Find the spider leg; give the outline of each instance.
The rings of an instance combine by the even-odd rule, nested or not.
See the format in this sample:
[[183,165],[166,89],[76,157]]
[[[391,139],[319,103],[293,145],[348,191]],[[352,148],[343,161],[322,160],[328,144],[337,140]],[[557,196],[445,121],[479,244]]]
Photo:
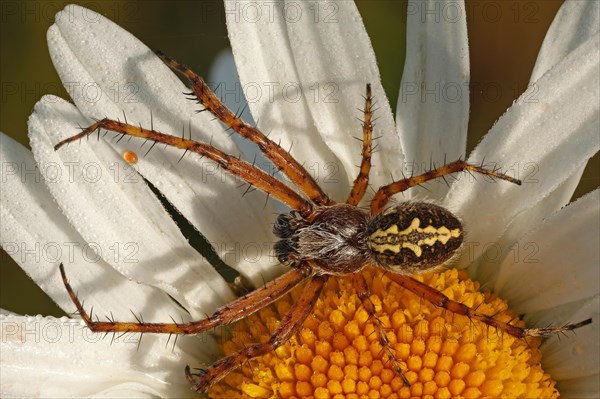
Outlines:
[[304,264],[298,268],[294,268],[283,275],[267,283],[262,287],[232,302],[217,309],[211,316],[201,320],[185,323],[159,323],[131,322],[116,322],[112,320],[105,322],[93,321],[90,315],[86,312],[69,283],[62,263],[59,267],[63,282],[70,297],[82,318],[90,330],[94,332],[105,332],[124,333],[128,332],[145,333],[184,334],[189,335],[198,334],[220,325],[232,323],[257,311],[278,299],[312,274],[312,269],[309,265]]
[[244,161],[223,152],[208,144],[166,134],[121,122],[116,121],[105,118],[91,125],[78,134],[61,141],[53,147],[57,150],[64,145],[88,135],[99,129],[103,129],[130,136],[142,138],[200,154],[212,160],[232,175],[238,177],[247,183],[259,189],[305,215],[309,214],[312,208],[312,204],[302,197],[291,188],[267,173]]
[[468,318],[477,320],[520,339],[524,339],[532,337],[542,337],[562,333],[576,329],[591,323],[592,319],[588,319],[581,322],[557,327],[535,328],[524,328],[498,320],[491,316],[483,314],[463,304],[450,299],[442,293],[431,287],[409,276],[390,273],[386,275],[397,284],[422,297],[433,304],[448,310],[455,314],[467,316]]
[[371,203],[371,214],[377,214],[387,203],[391,197],[396,194],[404,191],[412,187],[420,185],[427,181],[454,173],[465,171],[473,172],[508,181],[521,186],[521,181],[493,170],[486,169],[480,166],[470,164],[465,161],[459,160],[431,170],[423,174],[396,181],[380,188],[375,195]]
[[308,283],[304,288],[301,295],[291,308],[289,312],[282,320],[279,326],[267,342],[253,345],[245,348],[233,354],[218,361],[207,369],[195,374],[191,373],[189,367],[186,367],[186,375],[195,390],[199,392],[204,392],[214,384],[245,361],[265,354],[274,350],[288,341],[301,327],[304,321],[311,312],[313,306],[318,298],[323,287],[329,277],[328,275],[316,274]]
[[330,200],[317,183],[301,164],[294,159],[290,153],[268,138],[257,129],[247,124],[228,108],[209,87],[203,79],[188,68],[160,52],[155,53],[171,68],[179,71],[187,77],[191,83],[194,94],[202,105],[228,127],[241,136],[255,143],[263,154],[280,170],[309,198],[318,205],[331,205],[335,202]]
[[363,306],[369,315],[370,318],[374,321],[379,337],[379,343],[385,351],[388,357],[388,360],[402,380],[405,386],[410,386],[409,382],[403,372],[400,363],[391,347],[383,325],[381,321],[378,317],[374,303],[370,300],[370,291],[367,283],[363,275],[359,273],[352,275],[354,285],[356,289],[358,297],[361,299]]
[[364,195],[368,186],[369,174],[371,167],[373,125],[372,124],[372,100],[371,85],[367,83],[366,88],[363,126],[363,138],[362,159],[359,173],[354,182],[350,193],[346,203],[352,205],[357,206]]

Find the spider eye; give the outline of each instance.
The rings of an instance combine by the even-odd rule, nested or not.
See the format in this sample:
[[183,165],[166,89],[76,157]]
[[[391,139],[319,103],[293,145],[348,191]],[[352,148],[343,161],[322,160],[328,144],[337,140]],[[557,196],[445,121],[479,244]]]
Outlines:
[[280,214],[277,218],[273,227],[273,232],[276,237],[283,238],[287,238],[293,235],[293,230],[290,224],[293,218],[291,214]]
[[462,226],[457,217],[444,208],[428,203],[404,203],[385,212],[375,217],[369,225],[367,242],[372,256],[380,266],[393,270],[397,273],[410,274],[422,272],[440,265],[452,258],[456,251],[461,245],[463,238]]

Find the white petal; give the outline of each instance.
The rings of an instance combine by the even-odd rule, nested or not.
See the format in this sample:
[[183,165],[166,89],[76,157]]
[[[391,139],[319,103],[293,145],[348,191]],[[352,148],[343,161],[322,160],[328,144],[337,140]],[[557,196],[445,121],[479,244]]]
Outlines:
[[523,255],[523,250],[515,245],[520,238],[541,224],[543,220],[559,210],[569,202],[578,184],[584,169],[580,168],[575,174],[567,179],[546,197],[536,204],[520,213],[510,224],[502,236],[494,243],[488,245],[487,251],[484,251],[477,266],[469,269],[469,274],[483,285],[493,285],[500,269],[500,264],[508,257],[514,257],[519,255]]
[[500,267],[494,291],[511,303],[511,308],[518,314],[532,312],[593,296],[599,293],[600,269],[600,248],[597,241],[600,236],[600,190],[596,190],[577,201],[542,223],[537,230],[522,238],[513,250],[515,255],[507,257]]
[[535,82],[546,72],[556,65],[570,53],[598,32],[600,25],[600,3],[593,0],[591,1],[566,1],[559,10],[544,40],[533,71],[530,81]]
[[[232,53],[230,49],[225,49],[214,60],[208,75],[208,82],[218,82],[218,89],[223,88],[223,90],[217,90],[217,93],[223,102],[229,109],[236,110],[243,110],[239,115],[241,119],[250,124],[255,125],[254,121],[247,106],[247,102],[242,89],[238,90],[241,86]],[[245,159],[261,158],[254,163],[265,170],[269,170],[267,165],[265,164],[266,160],[262,155],[255,144],[235,134],[230,136],[245,157]]]
[[[600,13],[598,9],[600,3],[593,1],[568,1],[562,5],[547,33],[530,80],[533,85],[543,74],[557,64],[572,51],[598,31]],[[585,163],[580,169],[567,179],[550,194],[538,203],[521,213],[510,225],[489,254],[484,253],[480,262],[472,276],[484,284],[492,284],[500,264],[510,253],[511,249],[517,240],[539,223],[543,219],[568,204],[577,186],[585,167]]]
[[[169,322],[173,319],[189,321],[191,317],[162,290],[126,279],[102,259],[97,259],[84,240],[71,226],[53,201],[50,193],[44,185],[40,171],[36,166],[32,154],[17,142],[2,134],[0,138],[0,158],[4,166],[2,173],[3,189],[0,193],[0,204],[3,228],[0,232],[2,247],[46,293],[68,314],[76,310],[67,293],[59,273],[58,264],[64,263],[68,278],[89,312],[93,306],[93,315],[103,319],[108,316],[118,321],[135,321],[132,311],[148,322]],[[206,336],[206,344],[195,350],[197,360],[210,361],[217,353],[216,345],[211,345],[211,338]],[[162,351],[169,336],[163,335],[158,340]]]
[[[35,317],[0,316],[2,364],[1,393],[3,397],[116,397],[126,391],[130,397],[191,397],[192,393],[183,372],[185,365],[198,365],[196,360],[178,346],[165,348],[163,344],[157,344],[154,338],[145,335],[138,351],[137,337],[126,335],[111,342],[111,338],[102,339],[102,334],[92,334],[76,320]],[[189,336],[186,340],[195,340]]]
[[568,321],[572,323],[592,318],[592,324],[577,329],[573,335],[569,334],[567,338],[556,335],[547,339],[543,344],[541,348],[543,354],[542,361],[543,368],[557,381],[583,377],[600,373],[599,361],[600,357],[600,297],[596,296],[596,298],[580,309],[572,314]]
[[[562,5],[553,22],[545,38],[530,80],[532,84],[574,50],[598,31],[600,14],[598,1],[567,1]],[[513,221],[499,242],[504,253],[508,253],[509,248],[525,233],[543,219],[568,204],[577,186],[585,168],[585,164],[553,192],[534,206],[520,214],[518,218]],[[498,266],[502,259],[495,262],[487,263],[487,270],[491,271]],[[478,276],[483,277],[484,270]],[[483,264],[479,268],[486,268]]]
[[[598,8],[600,3],[593,1],[566,1],[557,14],[546,36],[529,82],[534,83],[545,72],[553,67],[578,46],[598,31],[598,19],[600,15]],[[493,280],[500,264],[518,239],[544,218],[550,215],[568,203],[578,184],[585,167],[584,165],[550,194],[537,204],[522,212],[511,224],[498,243],[498,250],[494,249],[492,256],[487,256],[484,252],[482,261],[477,269],[477,279],[483,283]]]
[[167,213],[140,177],[131,170],[124,169],[118,155],[104,142],[78,142],[54,152],[53,145],[74,126],[88,123],[72,105],[53,97],[54,104],[46,97],[37,103],[29,122],[30,138],[34,156],[48,183],[48,187],[69,221],[87,242],[97,250],[99,257],[126,276],[159,288],[178,300],[195,318],[200,316],[232,298],[226,283],[198,253],[191,248]]
[[[364,104],[365,84],[371,82],[378,109],[375,136],[383,136],[378,142],[380,151],[373,160],[379,173],[370,175],[373,185],[378,186],[389,180],[389,170],[399,175],[403,157],[398,139],[395,134],[392,114],[381,84],[372,48],[356,6],[351,2],[307,3],[291,2],[267,3],[225,2],[229,36],[241,80],[244,85],[254,119],[259,121],[259,127],[271,133],[270,137],[281,141],[285,149],[293,144],[291,153],[301,161],[335,200],[344,200],[348,194],[348,185],[356,176],[360,159],[360,145],[352,137],[359,137],[363,134],[356,117],[361,117]],[[250,96],[250,89],[260,95]]]
[[547,196],[568,178],[579,171],[581,166],[600,149],[598,132],[600,128],[599,117],[599,38],[597,34],[575,51],[537,82],[535,94],[525,93],[496,124],[468,159],[474,164],[484,160],[496,162],[511,174],[523,180],[523,186],[518,186],[502,181],[493,183],[481,176],[476,182],[465,173],[459,181],[453,184],[447,199],[447,206],[461,216],[468,229],[465,250],[469,253],[460,260],[461,267],[477,259],[487,243],[493,243],[505,230],[515,217]]
[[[191,127],[192,138],[213,144],[224,151],[235,154],[239,151],[218,122],[207,112],[196,114],[200,106],[186,99],[182,93],[189,90],[181,82],[153,52],[131,35],[107,19],[81,7],[71,5],[56,16],[56,23],[48,31],[50,55],[63,82],[80,111],[89,117],[122,119],[124,113],[130,123],[151,127],[151,114],[154,128],[167,134],[180,135],[184,127],[188,136],[188,123]],[[218,254],[249,276],[255,276],[263,272],[265,267],[273,263],[268,251],[262,251],[259,256],[246,257],[242,249],[249,245],[269,248],[272,238],[269,225],[264,221],[273,219],[272,213],[264,209],[265,196],[259,193],[240,198],[242,193],[237,187],[240,183],[229,177],[214,163],[189,154],[179,162],[183,152],[179,150],[156,147],[136,164],[137,170],[157,187],[182,214],[212,242]],[[151,144],[140,147],[143,141],[135,139],[109,143],[120,153],[129,148],[145,155]],[[63,131],[62,139],[73,133],[73,128]]]
[[69,278],[83,300],[94,306],[95,312],[102,317],[112,313],[117,319],[129,321],[132,317],[131,311],[141,312],[147,321],[168,321],[170,315],[177,319],[190,317],[161,290],[128,280],[101,259],[96,260],[91,251],[79,234],[73,229],[54,202],[44,183],[31,153],[15,141],[2,134],[0,138],[0,158],[4,166],[2,175],[3,187],[0,200],[3,228],[0,232],[2,247],[24,270],[64,311],[69,313],[74,310],[74,306],[66,291],[58,270],[58,265],[63,262]]
[[582,377],[560,381],[558,385],[558,388],[561,394],[561,398],[570,399],[597,399],[600,395],[600,373]]
[[[228,88],[241,88],[241,84],[231,49],[224,49],[216,58],[211,67],[209,78],[209,82],[219,82],[219,87]],[[255,144],[236,135],[231,136],[246,159],[254,160],[253,163],[262,169],[271,173],[273,172],[273,165],[259,150]],[[223,102],[232,110],[242,110],[241,114],[237,112],[243,120],[252,125],[256,125],[249,110],[247,101],[242,90],[238,90],[229,93],[225,90],[216,92],[220,95]],[[290,209],[275,200],[268,203],[272,205],[273,211],[277,213],[284,213]],[[272,269],[276,271],[281,269],[273,265]],[[263,273],[268,273],[266,269]]]
[[[443,163],[445,159],[453,161],[465,155],[468,120],[469,116],[469,53],[467,37],[466,10],[463,1],[445,0],[409,1],[407,12],[407,42],[406,57],[396,114],[396,123],[402,146],[405,152],[408,172],[417,175],[429,170],[430,162]],[[431,191],[413,190],[406,194],[413,197],[427,196],[428,198],[439,199],[443,197],[449,188],[443,182],[439,184],[430,184],[426,187]]]

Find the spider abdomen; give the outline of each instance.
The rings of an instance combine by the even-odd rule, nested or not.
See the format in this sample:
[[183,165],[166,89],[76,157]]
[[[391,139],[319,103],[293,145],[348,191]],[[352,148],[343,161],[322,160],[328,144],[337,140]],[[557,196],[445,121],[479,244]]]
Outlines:
[[425,271],[441,265],[453,257],[456,251],[462,243],[463,237],[462,225],[456,216],[446,209],[429,203],[407,202],[386,211],[374,217],[369,223],[367,230],[367,245],[373,260],[380,266],[401,274],[413,274]]

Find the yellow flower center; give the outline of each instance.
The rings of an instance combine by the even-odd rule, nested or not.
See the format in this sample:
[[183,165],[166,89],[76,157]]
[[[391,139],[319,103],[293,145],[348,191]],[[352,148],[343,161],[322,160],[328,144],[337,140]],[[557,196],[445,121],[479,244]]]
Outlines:
[[[378,269],[368,268],[362,272],[370,287],[372,301],[394,352],[411,386],[405,386],[393,368],[379,342],[376,325],[363,307],[349,278],[331,278],[301,330],[287,343],[273,352],[245,363],[210,389],[208,394],[213,398],[362,398],[403,398],[416,397],[449,398],[455,397],[558,398],[555,382],[540,367],[539,340],[526,342],[466,317],[451,314],[393,283]],[[507,322],[514,318],[505,302],[491,294],[479,292],[479,284],[468,279],[465,273],[453,269],[444,272],[422,274],[416,278],[441,291],[450,298]],[[272,305],[235,324],[220,344],[225,355],[255,343],[266,342],[301,291],[301,287]]]

